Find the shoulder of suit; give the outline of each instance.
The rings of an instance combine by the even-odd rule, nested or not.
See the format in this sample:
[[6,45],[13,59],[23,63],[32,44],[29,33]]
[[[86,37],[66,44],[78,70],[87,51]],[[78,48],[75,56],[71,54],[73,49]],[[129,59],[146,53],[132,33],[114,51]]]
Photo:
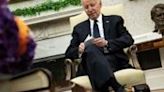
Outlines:
[[104,17],[113,18],[123,18],[119,15],[110,15],[106,16],[102,16]]
[[89,19],[84,21],[83,21],[77,24],[75,27],[79,27],[89,23]]
[[104,16],[104,20],[115,21],[116,22],[123,21],[123,18],[121,16],[117,15],[110,15],[108,16]]

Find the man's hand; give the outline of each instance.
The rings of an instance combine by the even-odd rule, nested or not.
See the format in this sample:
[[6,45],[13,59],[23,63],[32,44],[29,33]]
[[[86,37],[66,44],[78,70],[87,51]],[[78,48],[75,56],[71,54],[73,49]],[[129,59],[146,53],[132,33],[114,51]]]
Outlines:
[[80,44],[78,49],[80,54],[82,54],[84,52],[85,46],[83,42],[81,43]]
[[99,47],[103,47],[107,46],[108,42],[108,41],[103,38],[99,37],[100,38],[94,38],[93,41],[94,44]]

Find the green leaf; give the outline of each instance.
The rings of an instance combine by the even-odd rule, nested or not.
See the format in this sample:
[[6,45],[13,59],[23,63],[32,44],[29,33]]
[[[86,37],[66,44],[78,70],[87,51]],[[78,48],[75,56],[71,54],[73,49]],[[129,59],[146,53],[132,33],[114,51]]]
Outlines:
[[33,7],[31,7],[20,9],[19,8],[14,11],[13,12],[14,15],[19,16],[31,16],[39,14],[42,12],[52,10],[57,11],[70,5],[75,6],[76,6],[80,5],[80,1],[82,0],[60,0],[56,2],[54,2],[50,0],[49,0],[45,2],[37,5]]

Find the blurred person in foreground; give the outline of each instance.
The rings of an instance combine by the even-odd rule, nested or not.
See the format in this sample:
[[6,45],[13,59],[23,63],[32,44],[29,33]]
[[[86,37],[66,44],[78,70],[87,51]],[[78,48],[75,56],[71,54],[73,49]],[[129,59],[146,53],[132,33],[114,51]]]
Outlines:
[[33,59],[35,53],[34,53],[36,45],[36,44],[31,34],[29,27],[20,19],[12,14],[7,5],[8,5],[8,0],[0,0],[0,74],[3,75],[14,75],[25,71],[28,70],[32,63]]
[[[81,55],[82,53],[81,59],[82,57],[82,61],[78,70],[77,75],[78,76],[84,75],[88,75],[91,82],[92,88],[97,92],[109,92],[108,87],[111,86],[114,90],[116,92],[125,92],[124,87],[119,84],[116,79],[113,73],[118,70],[126,68],[131,68],[133,67],[128,64],[129,61],[127,56],[124,52],[123,49],[132,45],[134,41],[124,25],[124,21],[122,17],[117,15],[105,16],[102,14],[100,10],[101,10],[102,4],[101,0],[81,0],[84,9],[89,18],[89,19],[80,23],[75,26],[73,31],[72,36],[73,37],[69,46],[65,54],[67,59],[68,58],[74,59],[78,58],[80,52]],[[90,44],[86,44],[85,40],[88,36],[92,36],[94,38],[90,40]]]

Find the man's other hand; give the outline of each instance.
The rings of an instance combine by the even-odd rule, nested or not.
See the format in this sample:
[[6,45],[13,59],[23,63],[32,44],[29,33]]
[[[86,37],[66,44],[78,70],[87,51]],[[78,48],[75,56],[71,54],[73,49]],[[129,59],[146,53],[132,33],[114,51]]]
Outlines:
[[84,52],[85,46],[83,42],[81,44],[80,42],[79,48],[80,49],[78,49],[80,54],[82,54]]

